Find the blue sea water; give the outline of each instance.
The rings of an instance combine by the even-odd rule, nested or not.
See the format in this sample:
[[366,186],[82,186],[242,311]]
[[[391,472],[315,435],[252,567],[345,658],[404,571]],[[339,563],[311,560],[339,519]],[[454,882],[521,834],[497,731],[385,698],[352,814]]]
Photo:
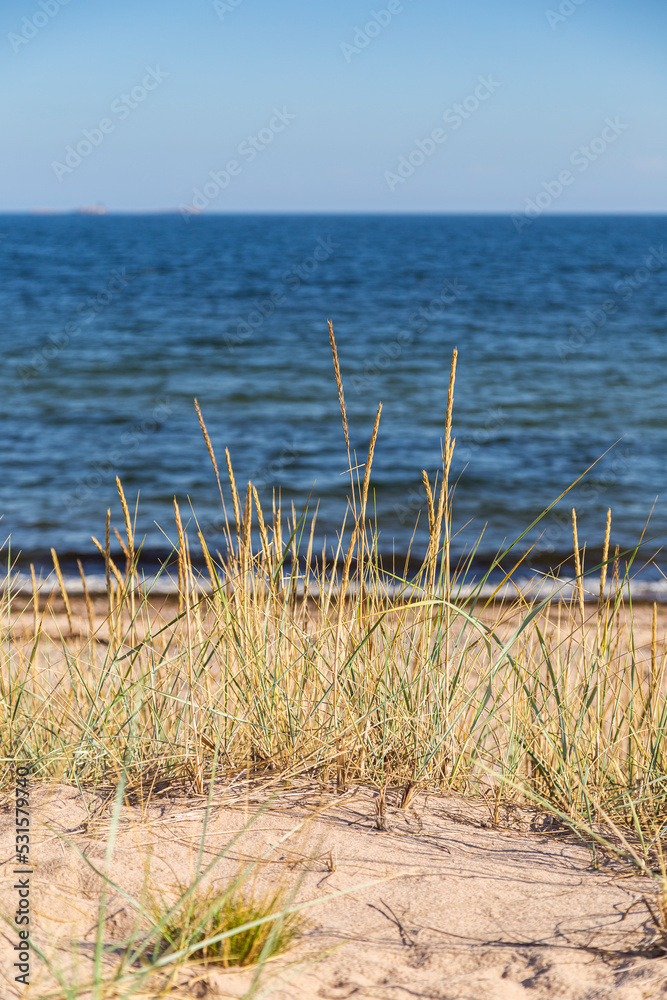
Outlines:
[[353,449],[363,463],[378,402],[383,410],[372,480],[381,551],[405,554],[421,509],[414,550],[423,551],[426,536],[421,469],[434,476],[439,466],[451,352],[459,347],[455,410],[456,552],[467,549],[485,529],[478,552],[481,563],[521,531],[600,456],[608,453],[530,534],[535,564],[557,563],[571,551],[570,507],[577,506],[580,538],[599,551],[608,506],[613,509],[612,542],[628,548],[637,542],[652,510],[646,554],[661,547],[667,527],[667,217],[541,217],[520,229],[506,216],[95,216],[0,216],[0,392],[2,421],[1,530],[23,562],[47,563],[51,545],[70,559],[93,552],[90,535],[102,536],[107,506],[122,525],[114,478],[119,475],[132,502],[140,494],[136,531],[157,556],[174,536],[172,498],[193,506],[214,547],[222,543],[219,496],[192,401],[197,396],[222,468],[227,445],[239,484],[254,480],[265,501],[280,487],[284,505],[319,501],[317,540],[333,542],[346,508],[346,456],[326,325],[332,318],[339,348]]

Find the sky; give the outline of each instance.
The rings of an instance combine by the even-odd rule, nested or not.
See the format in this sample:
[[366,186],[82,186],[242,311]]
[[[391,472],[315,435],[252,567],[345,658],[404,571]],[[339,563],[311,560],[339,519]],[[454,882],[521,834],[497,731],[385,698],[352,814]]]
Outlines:
[[4,0],[0,10],[0,80],[5,98],[1,110],[0,211],[63,210],[100,203],[111,211],[302,212],[663,212],[667,210],[667,62],[664,57],[667,17],[665,0],[349,0],[35,0]]

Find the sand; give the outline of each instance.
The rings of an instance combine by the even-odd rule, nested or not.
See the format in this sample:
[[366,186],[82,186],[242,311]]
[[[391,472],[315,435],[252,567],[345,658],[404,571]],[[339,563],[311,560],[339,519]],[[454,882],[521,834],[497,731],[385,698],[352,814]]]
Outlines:
[[[84,645],[90,634],[86,605],[81,596],[73,595],[70,600],[74,631],[70,632],[62,600],[56,593],[49,600],[43,599],[40,605],[40,612],[47,608],[41,626],[43,633],[60,644],[64,638],[75,646]],[[637,660],[644,661],[650,658],[651,633],[653,609],[652,602],[633,602],[632,613]],[[505,636],[515,629],[527,611],[517,613],[515,606],[501,602],[496,602],[477,612],[482,621],[490,625],[503,621],[497,633]],[[32,606],[21,598],[15,600],[12,606],[12,634],[15,642],[30,645],[34,639]],[[166,625],[178,616],[178,602],[174,596],[154,595],[147,602],[153,624]],[[106,598],[95,595],[92,599],[95,621],[95,635],[97,640],[106,643],[108,636],[107,618],[108,608]],[[667,604],[657,604],[657,636],[659,654],[664,652],[667,639]],[[562,602],[563,635],[567,636],[573,628],[578,629],[580,620],[576,605],[572,607]],[[587,631],[595,632],[596,604],[589,601],[586,606]],[[554,602],[548,610],[549,620],[555,629],[558,619],[558,602]],[[631,615],[625,606],[619,613],[618,622],[625,627]],[[141,621],[137,627],[137,634],[142,637],[145,630]]]
[[[279,882],[296,890],[296,899],[317,903],[304,911],[305,927],[297,943],[263,969],[260,994],[278,1000],[421,997],[454,1000],[568,998],[580,1000],[630,1000],[667,995],[667,959],[650,949],[651,931],[642,897],[654,895],[655,883],[614,857],[599,856],[596,869],[589,849],[561,827],[525,809],[501,809],[496,828],[491,810],[484,803],[420,793],[406,809],[397,808],[397,790],[388,792],[385,832],[376,829],[376,791],[355,787],[341,795],[305,782],[272,791],[238,778],[214,787],[205,840],[205,864],[215,858],[238,832],[250,824],[212,874],[213,887],[227,885],[241,867],[262,859],[252,878],[256,894]],[[72,977],[90,974],[101,880],[81,856],[103,867],[111,808],[103,797],[56,785],[35,787],[32,796],[33,874],[31,878],[33,939]],[[120,830],[109,874],[120,888],[139,898],[149,870],[151,885],[169,895],[177,884],[187,884],[193,874],[207,810],[205,800],[164,796],[122,808]],[[219,971],[194,965],[179,972],[177,996],[243,997],[253,979],[253,971]],[[54,981],[34,955],[30,991],[15,990],[12,971],[14,932],[2,930],[0,997],[42,997]],[[2,912],[11,915],[15,908],[12,813],[8,802],[1,818]],[[111,891],[104,939],[110,944],[129,935],[135,918],[131,904],[117,890]]]
[[[242,867],[260,861],[252,880],[258,894],[279,883],[295,890],[297,900],[316,904],[304,911],[305,927],[299,941],[262,971],[259,995],[282,1000],[416,997],[467,1000],[559,997],[575,1000],[623,1000],[667,996],[667,961],[652,944],[653,934],[643,897],[654,897],[657,885],[614,856],[599,856],[596,867],[590,850],[563,828],[526,809],[501,809],[497,817],[486,803],[420,793],[406,810],[398,808],[398,789],[389,790],[385,832],[376,828],[377,791],[354,786],[343,795],[305,781],[271,789],[240,776],[215,786],[205,841],[204,861],[213,860],[247,824],[251,825],[211,874],[214,887],[226,886]],[[31,877],[32,929],[35,944],[53,957],[68,979],[86,980],[91,973],[101,881],[89,864],[104,866],[111,807],[105,796],[60,785],[35,785],[31,799],[34,873]],[[110,872],[119,889],[110,893],[104,940],[121,945],[135,923],[135,912],[120,890],[139,898],[145,881],[169,895],[192,878],[206,815],[206,802],[169,789],[146,804],[125,805]],[[253,971],[229,972],[193,965],[179,973],[175,996],[243,997],[253,980]],[[32,984],[28,992],[16,987],[13,978],[15,930],[5,926],[0,947],[0,1000],[44,997],[55,984],[52,976],[37,956],[32,956]],[[12,920],[15,909],[13,803],[7,798],[0,814],[1,912]],[[646,663],[650,656],[651,606],[637,605],[635,611],[637,659]],[[57,600],[43,627],[54,640],[68,631],[64,610]],[[75,635],[83,645],[88,634],[85,606],[73,599]],[[23,617],[17,607],[14,640],[30,643],[31,611]],[[667,608],[658,608],[659,651],[663,653]],[[94,601],[103,645],[105,602]],[[168,620],[175,608],[168,599],[154,613]]]

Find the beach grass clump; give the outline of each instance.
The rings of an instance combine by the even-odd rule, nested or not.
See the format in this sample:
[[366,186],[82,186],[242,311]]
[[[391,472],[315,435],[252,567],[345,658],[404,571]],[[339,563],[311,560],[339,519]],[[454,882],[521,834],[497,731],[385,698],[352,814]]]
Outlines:
[[[30,946],[40,961],[40,981],[35,994],[44,1000],[127,1000],[131,997],[189,997],[207,994],[210,971],[247,970],[243,996],[253,997],[271,959],[281,956],[300,940],[305,927],[304,910],[353,891],[356,887],[318,895],[317,899],[297,899],[303,880],[286,865],[277,877],[267,878],[266,868],[275,858],[275,848],[304,831],[310,820],[300,820],[283,831],[271,845],[261,841],[241,863],[229,866],[242,841],[254,832],[267,807],[259,807],[246,814],[246,821],[210,849],[214,813],[213,782],[205,801],[197,804],[202,823],[192,841],[188,875],[183,881],[174,871],[174,882],[155,871],[156,857],[150,842],[139,859],[144,877],[128,892],[111,873],[121,838],[135,839],[145,820],[127,807],[127,774],[121,773],[104,833],[89,827],[88,836],[105,838],[104,862],[94,861],[62,832],[56,832],[64,852],[68,847],[97,881],[96,918],[91,924],[84,916],[83,925],[91,941],[81,943],[80,913],[74,906],[70,923],[59,913],[55,933],[37,933]],[[125,917],[120,935],[114,921],[119,914]]]
[[184,889],[178,905],[169,907],[166,903],[156,907],[154,914],[157,929],[153,960],[169,956],[187,954],[189,961],[228,968],[256,965],[284,952],[299,936],[302,925],[300,914],[289,911],[289,901],[285,889],[258,895],[245,893],[240,889],[220,894],[209,888],[189,895]]
[[[55,778],[113,793],[123,772],[128,801],[143,801],[178,787],[203,796],[213,773],[272,776],[279,782],[303,775],[341,792],[352,783],[489,796],[494,803],[529,804],[584,826],[593,840],[601,828],[623,831],[627,846],[646,865],[655,857],[667,824],[665,654],[654,613],[649,651],[642,650],[629,585],[637,552],[620,553],[613,545],[608,517],[601,564],[587,568],[573,514],[573,597],[561,599],[562,581],[552,577],[554,592],[542,599],[517,590],[511,600],[505,595],[525,557],[524,538],[540,519],[500,552],[486,574],[472,580],[472,552],[454,564],[452,557],[453,492],[450,482],[456,353],[452,360],[448,397],[444,402],[443,466],[435,482],[423,473],[430,539],[418,571],[382,564],[376,528],[368,514],[374,451],[380,425],[379,407],[364,462],[351,453],[342,377],[333,333],[330,329],[349,471],[350,503],[332,556],[314,552],[316,516],[311,510],[283,512],[278,498],[267,512],[251,482],[241,490],[226,451],[227,484],[224,488],[203,413],[197,408],[225,516],[231,500],[224,556],[210,550],[193,514],[174,506],[174,603],[159,600],[141,573],[141,556],[122,486],[123,532],[115,532],[123,558],[113,556],[111,515],[107,512],[103,541],[95,541],[106,567],[104,608],[84,589],[85,605],[77,617],[55,558],[54,592],[49,595],[34,579],[32,600],[20,600],[5,587],[0,652],[0,729],[5,785],[11,781],[11,761],[30,762],[34,780]],[[198,544],[206,571],[198,572],[190,554]],[[500,571],[503,581],[489,591],[490,574]],[[590,573],[595,573],[595,600],[588,594]]]

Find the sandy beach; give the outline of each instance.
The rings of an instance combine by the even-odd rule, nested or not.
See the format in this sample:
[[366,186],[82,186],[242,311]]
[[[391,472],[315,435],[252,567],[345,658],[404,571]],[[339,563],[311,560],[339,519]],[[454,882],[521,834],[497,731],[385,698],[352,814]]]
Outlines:
[[11,153],[0,160],[0,461],[0,1000],[667,1000],[667,177],[665,5],[556,0],[551,10],[524,1],[317,3],[265,0],[99,4],[28,0],[1,6],[8,97],[2,123]]
[[[145,893],[174,897],[196,876],[197,867],[218,860],[202,884],[218,890],[246,871],[251,892],[260,896],[283,886],[295,905],[306,904],[299,939],[260,969],[258,995],[283,1000],[422,997],[446,1000],[542,998],[637,1000],[667,994],[667,958],[663,958],[645,899],[655,907],[660,882],[641,870],[617,838],[610,849],[586,843],[552,813],[490,783],[487,796],[453,794],[446,786],[406,789],[390,781],[383,791],[372,782],[336,781],[331,769],[316,780],[294,767],[289,777],[249,765],[244,768],[221,766],[218,778],[197,790],[191,779],[130,782],[115,830],[111,815],[117,781],[110,772],[96,786],[36,780],[31,792],[33,942],[54,966],[33,960],[33,983],[24,995],[12,984],[11,949],[2,950],[3,999],[57,995],[56,968],[69,983],[79,982],[83,997],[92,969],[110,832],[116,835],[103,926],[108,969],[132,937],[146,933]],[[41,648],[33,669],[52,683],[67,675],[65,653],[101,663],[108,645],[105,600],[70,598],[72,630],[61,598],[43,610]],[[255,969],[226,970],[189,962],[166,977],[155,976],[140,996],[241,997],[253,995]],[[658,648],[652,652],[653,607],[641,604],[632,609],[637,675],[648,675],[652,655],[663,661],[667,608],[658,607]],[[138,638],[145,648],[162,628],[178,634],[178,599],[156,596]],[[582,628],[578,615],[552,605],[542,625],[545,642],[564,644]],[[2,912],[11,913],[15,892],[11,887],[13,834],[9,827],[10,796],[5,796],[0,855],[6,875],[1,898]],[[12,634],[15,649],[29,655],[34,640],[32,608],[14,604]],[[501,637],[511,635],[525,610],[493,604],[480,615]],[[597,610],[586,604],[585,642],[593,642]],[[625,635],[628,611],[619,611],[616,634]],[[204,742],[203,751],[210,763],[212,747]]]
[[[89,607],[79,594],[68,595],[73,625],[71,630],[63,601],[59,594],[52,590],[49,599],[41,604],[41,611],[47,610],[41,622],[42,633],[58,646],[63,638],[85,644],[93,632],[96,641],[105,644],[108,640],[108,603],[105,597],[93,594],[90,601],[93,614],[92,627]],[[633,602],[632,613],[634,644],[638,663],[650,658],[653,614],[652,602]],[[480,618],[490,626],[502,621],[501,632],[508,635],[516,628],[524,614],[513,602],[494,602],[485,607],[479,606],[476,611]],[[32,603],[21,594],[12,604],[12,633],[17,641],[30,641],[34,636],[34,617]],[[150,612],[150,617],[157,627],[167,626],[177,618],[179,611],[177,595],[150,594],[146,602]],[[582,625],[577,603],[561,602],[561,639],[566,639]],[[664,653],[667,634],[667,604],[657,604],[657,634],[660,652]],[[596,611],[594,602],[586,602],[584,619],[586,634],[595,632]],[[559,615],[559,602],[555,602],[547,609],[548,619],[555,631],[558,627]],[[630,623],[630,613],[627,607],[620,610],[618,618],[621,628],[627,628]],[[137,634],[143,634],[140,625]]]
[[[387,790],[386,831],[377,830],[376,792],[355,786],[342,795],[306,782],[274,788],[240,777],[217,784],[209,800],[156,795],[147,807],[139,804],[122,808],[118,836],[108,873],[115,885],[107,900],[106,938],[121,944],[142,921],[127,896],[141,902],[147,879],[168,896],[193,876],[201,843],[205,865],[227,847],[228,851],[208,877],[213,886],[223,885],[244,867],[253,870],[248,880],[255,894],[280,882],[294,892],[295,902],[316,903],[303,911],[303,933],[295,945],[261,971],[261,995],[281,1000],[342,1000],[349,997],[525,1000],[557,997],[569,1000],[635,1000],[667,994],[667,961],[652,946],[650,918],[642,898],[655,896],[656,883],[603,851],[594,867],[592,853],[566,829],[527,809],[502,810],[497,825],[489,805],[446,795],[418,795],[405,810],[397,807],[398,789]],[[111,807],[104,797],[57,785],[34,790],[33,821],[36,863],[32,881],[36,944],[61,969],[84,984],[92,969],[101,882],[93,867],[104,869]],[[243,997],[253,982],[254,970],[218,970],[193,964],[181,970],[171,986],[173,996]],[[11,906],[11,837],[5,828],[0,843],[5,878],[1,899],[5,913]],[[40,962],[26,997],[46,997],[56,984]],[[3,949],[3,998],[21,997],[12,984],[9,949]]]

